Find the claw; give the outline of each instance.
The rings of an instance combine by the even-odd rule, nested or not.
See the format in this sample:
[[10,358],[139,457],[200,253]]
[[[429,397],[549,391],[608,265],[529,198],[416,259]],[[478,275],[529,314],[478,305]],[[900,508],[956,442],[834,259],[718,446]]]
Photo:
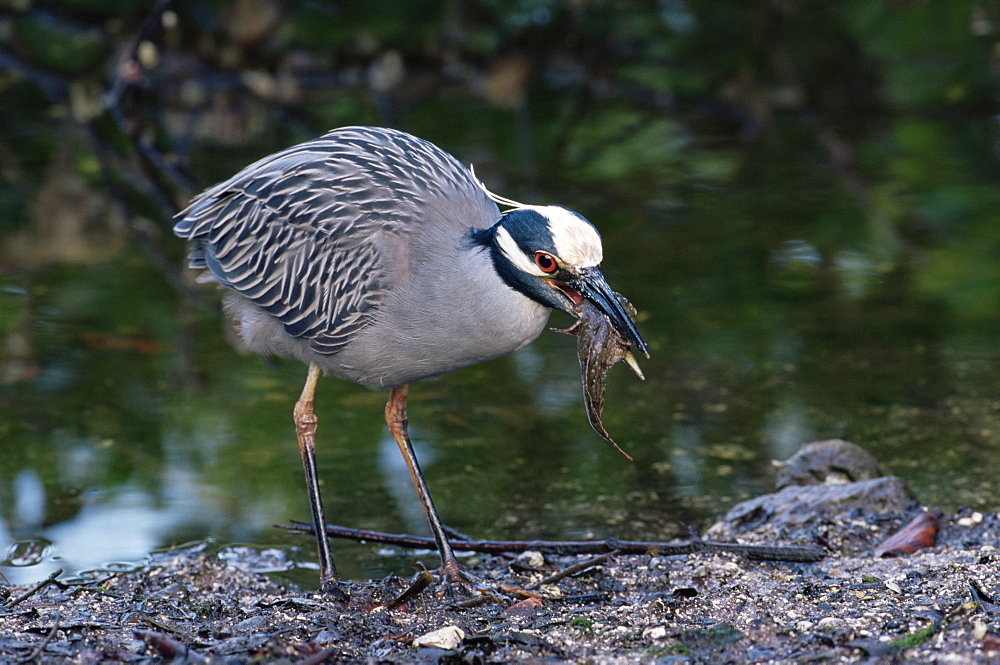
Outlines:
[[640,380],[644,380],[644,376],[639,366],[635,357],[630,348],[625,350],[622,361],[629,367],[631,368]]

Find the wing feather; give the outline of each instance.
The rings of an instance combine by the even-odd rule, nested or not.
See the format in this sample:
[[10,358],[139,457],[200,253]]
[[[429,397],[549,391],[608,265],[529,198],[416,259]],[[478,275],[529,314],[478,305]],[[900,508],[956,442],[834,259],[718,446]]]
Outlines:
[[[500,213],[462,164],[428,142],[395,130],[356,127],[341,129],[260,160],[228,180],[204,191],[179,215],[173,232],[191,242],[190,266],[208,269],[220,284],[246,298],[280,321],[289,335],[306,338],[315,351],[325,354],[337,353],[360,329],[370,324],[394,279],[406,267],[393,264],[398,257],[391,244],[406,240],[432,212],[440,217],[441,199],[460,198],[466,211],[471,200],[481,219],[469,220],[470,225],[492,224]],[[428,207],[428,198],[435,201],[433,210]]]

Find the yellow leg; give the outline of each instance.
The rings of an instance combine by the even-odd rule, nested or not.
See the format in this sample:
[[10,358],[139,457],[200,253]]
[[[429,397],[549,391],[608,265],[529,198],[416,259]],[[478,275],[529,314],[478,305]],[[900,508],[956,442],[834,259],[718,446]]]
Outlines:
[[389,429],[403,456],[420,500],[422,504],[442,560],[442,576],[452,583],[463,583],[463,577],[460,567],[445,534],[425,482],[408,435],[407,427],[408,423],[407,408],[408,385],[392,388],[385,410],[385,416]]
[[339,593],[337,585],[338,577],[333,559],[328,536],[325,529],[325,521],[319,485],[315,454],[315,435],[318,421],[313,410],[315,388],[321,373],[318,365],[310,364],[306,381],[301,395],[295,406],[294,417],[297,438],[305,476],[316,536],[320,573],[320,588],[325,592]]

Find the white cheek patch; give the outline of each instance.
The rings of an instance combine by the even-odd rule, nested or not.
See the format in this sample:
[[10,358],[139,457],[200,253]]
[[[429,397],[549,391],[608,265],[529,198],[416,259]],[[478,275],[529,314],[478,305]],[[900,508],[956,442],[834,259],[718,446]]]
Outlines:
[[574,213],[560,206],[534,206],[530,207],[547,219],[557,256],[566,266],[574,268],[586,268],[598,266],[604,257],[600,235],[592,225]]
[[497,231],[496,236],[496,240],[499,247],[508,260],[520,271],[529,274],[539,277],[547,276],[524,253],[506,228],[500,226]]

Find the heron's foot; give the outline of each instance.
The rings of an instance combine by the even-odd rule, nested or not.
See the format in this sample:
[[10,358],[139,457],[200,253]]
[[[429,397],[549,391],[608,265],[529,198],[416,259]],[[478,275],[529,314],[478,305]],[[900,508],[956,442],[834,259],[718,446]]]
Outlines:
[[319,591],[331,600],[345,604],[349,602],[349,597],[345,590],[343,589],[339,579],[335,577],[322,580]]
[[490,603],[505,604],[533,596],[537,597],[537,593],[504,583],[484,580],[470,573],[462,567],[457,565],[438,569],[437,576],[426,570],[419,573],[408,588],[391,601],[385,604],[385,608],[390,610],[395,609],[412,600],[431,586],[430,594],[455,609],[467,609]]
[[447,574],[442,569],[440,579],[436,579],[430,571],[424,570],[417,574],[407,589],[385,604],[386,609],[393,610],[409,602],[434,584],[434,589],[430,593],[435,596],[446,598],[449,603],[460,605],[478,597],[477,590],[482,584],[478,579],[466,573],[460,569],[453,569]]
[[461,567],[443,568],[439,572],[441,578],[438,594],[448,599],[452,608],[467,609],[490,603],[506,605],[538,594],[504,582],[479,578]]
[[452,566],[444,566],[439,570],[440,580],[440,588],[439,593],[449,600],[455,602],[468,601],[481,596],[492,596],[493,594],[488,584],[479,578],[473,575],[460,566],[456,564]]

